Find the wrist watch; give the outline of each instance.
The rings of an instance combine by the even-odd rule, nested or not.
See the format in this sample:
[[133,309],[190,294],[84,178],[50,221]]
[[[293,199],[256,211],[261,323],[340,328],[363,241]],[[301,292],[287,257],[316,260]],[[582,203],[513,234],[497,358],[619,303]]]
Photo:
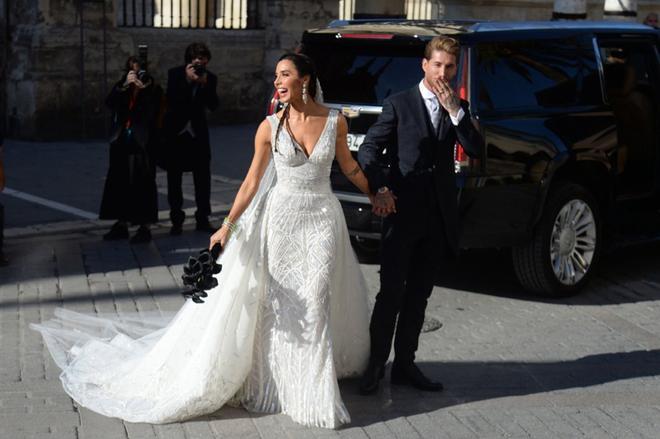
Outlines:
[[383,194],[389,191],[389,188],[386,186],[382,186],[384,187],[380,187],[377,192],[380,194]]

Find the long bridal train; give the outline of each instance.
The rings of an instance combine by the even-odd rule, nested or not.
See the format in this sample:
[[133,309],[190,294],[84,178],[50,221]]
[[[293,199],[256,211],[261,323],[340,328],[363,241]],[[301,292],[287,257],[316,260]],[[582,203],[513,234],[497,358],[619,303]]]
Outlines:
[[[239,402],[249,410],[285,413],[304,425],[334,428],[351,420],[338,392],[337,378],[361,374],[368,359],[368,311],[365,282],[350,244],[347,230],[339,204],[329,190],[328,175],[334,151],[336,113],[332,112],[314,153],[305,163],[289,163],[295,155],[287,154],[287,134],[281,141],[284,155],[271,161],[254,199],[239,221],[240,231],[229,243],[220,258],[223,269],[218,276],[219,286],[210,291],[203,305],[187,301],[176,314],[168,316],[134,313],[130,314],[89,316],[58,308],[52,321],[30,325],[41,333],[57,365],[62,369],[61,378],[65,391],[79,404],[99,413],[133,422],[163,423],[181,421],[214,412],[228,402]],[[275,236],[269,228],[292,225],[291,236]],[[291,240],[299,244],[294,255],[284,245]],[[290,266],[292,260],[306,261],[300,269]],[[321,261],[320,251],[331,258]],[[271,126],[278,121],[271,116]]]

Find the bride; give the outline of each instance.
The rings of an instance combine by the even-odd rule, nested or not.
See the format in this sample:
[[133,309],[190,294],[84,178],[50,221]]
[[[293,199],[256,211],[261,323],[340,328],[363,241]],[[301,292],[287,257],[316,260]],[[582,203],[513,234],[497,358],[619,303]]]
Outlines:
[[345,175],[364,193],[369,194],[368,182],[347,148],[347,124],[342,115],[321,105],[314,66],[309,58],[300,54],[286,54],[278,61],[274,83],[286,109],[263,120],[256,133],[254,158],[223,226],[210,238],[210,246],[220,241],[225,249],[219,259],[224,269],[217,277],[219,286],[210,291],[204,304],[187,301],[174,316],[129,315],[85,315],[58,308],[53,320],[31,326],[40,331],[61,373],[63,388],[77,403],[99,413],[133,422],[162,423],[180,421],[214,412],[226,403],[239,404],[252,412],[285,413],[295,421],[308,426],[334,428],[351,421],[339,391],[337,378],[359,375],[366,366],[369,350],[366,284],[350,245],[347,229],[338,200],[331,193],[329,178],[332,161],[336,159]]

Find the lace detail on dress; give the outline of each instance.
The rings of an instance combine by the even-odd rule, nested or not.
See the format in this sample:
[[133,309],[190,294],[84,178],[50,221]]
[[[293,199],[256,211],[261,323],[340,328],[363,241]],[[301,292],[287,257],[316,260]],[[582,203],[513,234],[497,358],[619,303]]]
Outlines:
[[[269,269],[265,294],[261,307],[255,347],[253,368],[246,382],[242,402],[249,409],[262,412],[283,411],[299,423],[333,428],[351,420],[339,393],[330,322],[333,276],[337,268],[339,243],[346,245],[338,231],[344,224],[342,211],[336,198],[331,194],[329,176],[335,153],[337,111],[331,110],[324,128],[309,157],[302,152],[286,130],[280,130],[274,161],[277,173],[277,183],[271,194],[266,216],[266,256]],[[340,370],[345,374],[358,373],[366,357],[360,354],[352,370]],[[274,143],[278,119],[272,115],[270,119]],[[365,315],[361,330],[367,332]]]
[[[48,347],[62,372],[61,377],[65,390],[78,403],[99,413],[134,422],[164,423],[184,420],[213,412],[229,401],[240,401],[248,410],[286,413],[299,423],[311,426],[336,427],[350,419],[339,392],[337,377],[360,374],[366,365],[369,349],[366,285],[349,241],[347,229],[339,202],[330,191],[329,178],[335,145],[337,112],[332,110],[326,126],[310,157],[294,152],[292,140],[284,130],[272,163],[262,179],[258,194],[240,219],[241,232],[232,239],[220,258],[224,270],[218,275],[219,286],[210,292],[204,304],[185,303],[176,315],[150,319],[141,314],[116,316],[87,316],[70,311],[57,310],[55,319],[32,326],[42,333]],[[270,116],[274,134],[277,120]]]

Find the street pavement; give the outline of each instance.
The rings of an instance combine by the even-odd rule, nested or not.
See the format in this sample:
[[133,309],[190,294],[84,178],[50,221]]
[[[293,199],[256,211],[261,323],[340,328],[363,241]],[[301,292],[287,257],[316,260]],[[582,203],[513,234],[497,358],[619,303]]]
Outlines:
[[[355,379],[339,383],[353,423],[337,431],[304,428],[282,415],[259,415],[226,406],[214,414],[186,422],[164,425],[133,424],[95,414],[74,403],[61,388],[57,368],[45,348],[39,334],[29,329],[29,324],[50,318],[56,306],[88,313],[138,311],[174,311],[182,305],[180,270],[189,255],[207,244],[208,235],[194,231],[194,223],[187,222],[183,236],[169,236],[165,197],[161,197],[161,222],[154,227],[154,242],[138,245],[100,240],[110,223],[93,219],[100,201],[107,157],[107,146],[101,142],[52,144],[8,141],[6,147],[7,187],[15,192],[3,194],[8,224],[5,248],[12,265],[0,269],[0,438],[132,439],[219,438],[575,438],[660,438],[660,240],[618,248],[603,257],[603,264],[586,291],[572,298],[551,300],[526,295],[517,284],[506,251],[473,251],[462,255],[457,265],[444,268],[428,305],[428,332],[421,334],[418,362],[425,373],[443,381],[447,390],[441,393],[426,393],[384,382],[381,391],[373,396],[359,396]],[[213,200],[215,222],[225,214],[249,161],[254,125],[214,128]],[[373,258],[361,257],[372,303],[378,288],[378,267]],[[193,194],[190,179],[184,189],[189,201]],[[159,174],[159,188],[164,189],[164,176]],[[189,214],[195,206],[187,201]]]

